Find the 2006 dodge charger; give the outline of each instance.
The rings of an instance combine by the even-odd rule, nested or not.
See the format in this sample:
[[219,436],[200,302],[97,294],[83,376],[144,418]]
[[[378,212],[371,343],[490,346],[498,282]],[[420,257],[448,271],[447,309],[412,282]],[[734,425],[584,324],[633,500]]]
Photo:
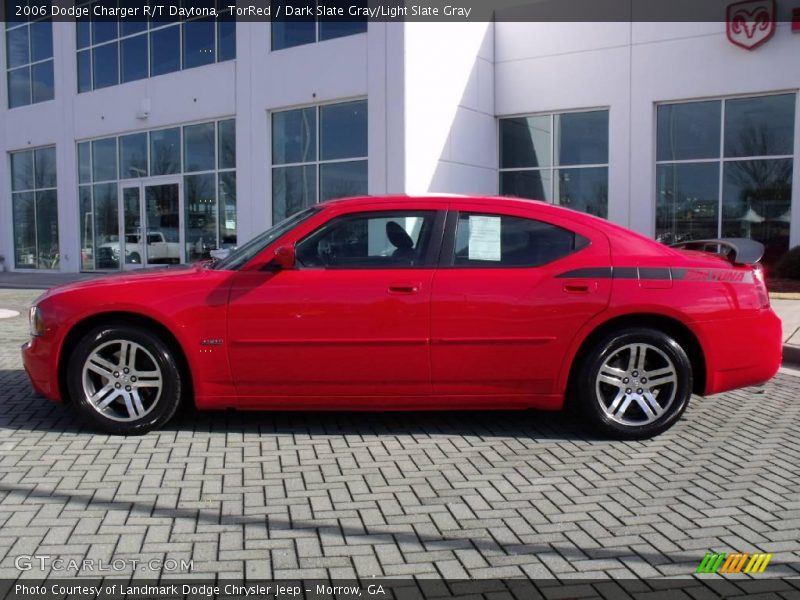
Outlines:
[[705,240],[672,249],[601,219],[540,202],[513,199],[441,196],[360,198],[332,201],[309,208],[278,224],[218,262],[121,275],[54,288],[38,299],[30,310],[31,340],[23,348],[24,364],[35,390],[52,400],[67,402],[102,430],[122,434],[142,433],[166,424],[183,401],[203,408],[294,410],[549,409],[572,408],[602,434],[622,438],[646,438],[666,430],[680,418],[692,394],[708,395],[769,380],[781,365],[781,323],[771,309],[760,265],[763,246],[750,240]]

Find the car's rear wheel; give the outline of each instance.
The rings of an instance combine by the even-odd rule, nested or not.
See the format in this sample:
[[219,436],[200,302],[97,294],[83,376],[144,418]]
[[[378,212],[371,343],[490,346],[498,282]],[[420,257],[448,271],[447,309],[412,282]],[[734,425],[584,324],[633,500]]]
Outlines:
[[665,431],[679,419],[689,402],[692,389],[692,369],[687,354],[676,340],[661,331],[644,328],[622,330],[603,337],[592,347],[580,366],[573,391],[577,396],[577,407],[588,422],[598,433],[622,439],[645,439]]
[[67,367],[67,382],[70,398],[79,412],[86,418],[104,431],[114,434],[142,434],[162,426],[175,414],[181,399],[181,373],[172,350],[159,336],[147,330],[119,324],[97,326],[87,333],[78,343],[69,359]]

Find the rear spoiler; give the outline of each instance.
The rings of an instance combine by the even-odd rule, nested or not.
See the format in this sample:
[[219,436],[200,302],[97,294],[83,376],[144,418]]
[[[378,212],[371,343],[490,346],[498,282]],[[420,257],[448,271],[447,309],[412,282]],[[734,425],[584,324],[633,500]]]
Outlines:
[[677,243],[670,246],[671,248],[708,252],[720,255],[726,258],[735,264],[755,264],[763,257],[765,249],[764,245],[757,241],[745,238],[723,238],[717,239],[695,240]]

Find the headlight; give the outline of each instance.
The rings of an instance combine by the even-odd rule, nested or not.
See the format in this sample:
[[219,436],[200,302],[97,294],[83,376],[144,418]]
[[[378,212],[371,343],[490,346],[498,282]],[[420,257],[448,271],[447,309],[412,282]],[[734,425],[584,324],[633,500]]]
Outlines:
[[30,335],[34,337],[44,336],[45,332],[45,325],[41,310],[36,306],[32,306],[29,310],[29,321]]

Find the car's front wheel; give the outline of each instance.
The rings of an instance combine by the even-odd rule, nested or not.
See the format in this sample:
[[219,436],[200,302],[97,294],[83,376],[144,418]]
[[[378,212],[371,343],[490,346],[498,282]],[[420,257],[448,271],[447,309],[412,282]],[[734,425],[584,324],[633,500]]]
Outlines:
[[67,384],[71,401],[82,415],[104,431],[114,434],[142,434],[162,426],[176,413],[181,397],[181,373],[172,350],[159,336],[145,329],[119,324],[96,326],[79,341],[71,355],[67,367]]
[[644,328],[631,328],[605,336],[592,347],[582,362],[573,391],[577,396],[577,407],[593,428],[602,434],[625,439],[645,439],[663,432],[676,422],[688,405],[692,389],[692,368],[686,352],[675,339],[661,331]]

